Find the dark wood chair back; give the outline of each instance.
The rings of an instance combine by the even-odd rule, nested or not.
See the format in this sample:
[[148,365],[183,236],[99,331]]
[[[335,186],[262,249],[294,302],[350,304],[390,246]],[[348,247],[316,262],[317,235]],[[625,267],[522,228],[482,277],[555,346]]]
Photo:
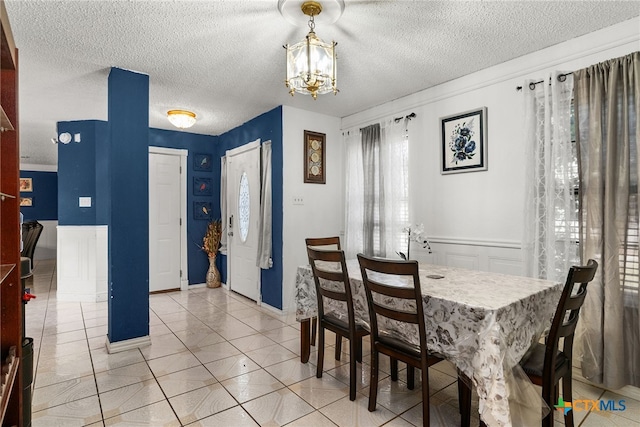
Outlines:
[[325,316],[324,298],[340,301],[346,304],[348,318],[345,322],[355,327],[353,305],[347,267],[343,250],[331,250],[315,249],[311,246],[307,246],[308,259],[312,269],[316,289],[316,293],[318,304],[318,318],[322,320]]
[[[378,316],[382,316],[392,321],[417,325],[420,339],[420,348],[426,348],[426,335],[420,283],[417,261],[401,261],[372,258],[358,253],[358,257],[369,306],[372,339],[376,341],[380,340],[380,330],[378,322]],[[382,302],[390,299],[395,300],[394,308]],[[383,279],[389,279],[393,276],[397,283],[392,284]],[[402,281],[404,286],[398,286],[397,282],[398,278]]]
[[[545,366],[544,370],[550,373],[554,368],[555,364],[553,362],[559,350],[563,352],[568,360],[572,360],[572,350],[576,326],[579,319],[579,313],[586,296],[588,283],[592,281],[595,276],[597,270],[598,264],[594,259],[590,259],[586,266],[574,266],[570,268],[560,300],[554,316],[546,343],[545,362]],[[560,338],[564,338],[561,345]]]

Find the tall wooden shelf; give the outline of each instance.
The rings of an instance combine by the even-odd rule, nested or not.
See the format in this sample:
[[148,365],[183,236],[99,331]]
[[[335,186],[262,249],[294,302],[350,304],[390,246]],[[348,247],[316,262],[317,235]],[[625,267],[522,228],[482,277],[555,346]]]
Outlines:
[[0,120],[0,194],[0,272],[0,356],[2,384],[0,388],[0,425],[5,426],[22,426],[22,378],[21,359],[23,334],[22,327],[23,306],[22,301],[22,289],[20,281],[20,233],[19,210],[19,161],[18,108],[18,51],[15,46],[4,1],[0,0],[1,45],[0,64]]

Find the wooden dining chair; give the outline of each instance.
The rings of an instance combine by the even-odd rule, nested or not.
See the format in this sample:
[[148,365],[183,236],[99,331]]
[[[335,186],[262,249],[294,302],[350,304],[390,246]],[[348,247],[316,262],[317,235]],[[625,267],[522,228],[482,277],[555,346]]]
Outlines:
[[[311,246],[315,249],[328,249],[341,250],[340,239],[338,235],[333,237],[306,238],[305,243],[307,247]],[[317,326],[317,318],[313,318],[311,324],[311,345],[315,345],[316,340]],[[342,341],[337,335],[336,337],[336,349],[341,351],[341,347]]]
[[[379,353],[387,354],[392,360],[398,360],[407,364],[408,383],[413,380],[414,367],[421,369],[422,393],[422,405],[423,425],[429,426],[429,382],[428,367],[443,360],[427,351],[426,331],[417,261],[400,261],[371,258],[358,253],[359,261],[369,309],[371,337],[371,375],[368,411],[374,411],[376,407],[379,363]],[[403,340],[399,335],[382,328],[379,316],[410,328],[418,328],[419,346]],[[407,286],[398,286],[398,281],[390,282],[391,277],[401,280]],[[396,373],[392,380],[397,379],[397,366]],[[395,301],[392,306],[388,301]]]
[[[554,406],[557,402],[559,381],[562,380],[562,397],[565,402],[572,402],[572,349],[575,331],[579,316],[580,309],[584,302],[588,283],[592,281],[595,275],[598,265],[597,261],[590,259],[586,266],[574,266],[570,268],[549,332],[544,344],[536,343],[529,351],[529,356],[519,363],[533,383],[542,387],[542,396],[544,400],[551,409],[550,413],[542,420],[542,425],[546,427],[553,426],[554,418]],[[573,411],[566,411],[564,415],[566,427],[574,427]],[[574,290],[577,284],[579,289]],[[562,345],[559,341],[563,338]]]
[[[315,282],[318,305],[318,325],[319,329],[318,339],[317,378],[322,378],[325,344],[325,329],[331,330],[341,342],[343,337],[349,339],[350,400],[356,400],[356,362],[362,360],[362,337],[370,334],[363,327],[355,322],[353,303],[347,268],[343,250],[321,250],[308,246],[307,251]],[[345,304],[347,309],[347,318],[336,317],[334,313],[325,310],[325,299],[335,300]],[[342,352],[336,347],[335,359],[339,360]]]

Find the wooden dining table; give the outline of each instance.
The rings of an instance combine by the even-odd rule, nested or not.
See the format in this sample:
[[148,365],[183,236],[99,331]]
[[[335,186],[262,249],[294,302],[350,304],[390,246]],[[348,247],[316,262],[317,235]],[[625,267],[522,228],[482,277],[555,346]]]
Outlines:
[[[419,271],[429,351],[450,361],[471,380],[479,396],[479,416],[489,426],[523,426],[523,418],[534,414],[540,421],[540,415],[546,406],[518,364],[534,342],[538,341],[545,329],[549,327],[563,288],[563,284],[539,279],[420,263]],[[301,363],[308,363],[310,351],[310,320],[317,315],[316,291],[311,269],[309,265],[298,267],[295,286],[296,318],[301,324]],[[358,262],[354,259],[346,262],[351,285],[356,322],[367,325],[369,318],[364,287]],[[414,327],[395,331],[408,341],[418,345],[419,341]],[[325,307],[325,311],[333,311],[336,316],[345,316],[345,307],[338,305]]]

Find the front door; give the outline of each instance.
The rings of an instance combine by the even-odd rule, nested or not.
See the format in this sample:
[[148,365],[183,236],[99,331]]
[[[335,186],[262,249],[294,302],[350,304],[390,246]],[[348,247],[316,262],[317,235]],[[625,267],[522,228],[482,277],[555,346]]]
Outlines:
[[180,168],[181,158],[177,155],[150,153],[149,158],[149,292],[180,289],[181,281],[180,271],[181,263],[181,231],[180,198],[181,172]]
[[228,257],[228,284],[231,290],[256,301],[260,301],[260,271],[256,264],[258,249],[259,217],[260,213],[260,142],[258,140],[227,152],[227,191]]

